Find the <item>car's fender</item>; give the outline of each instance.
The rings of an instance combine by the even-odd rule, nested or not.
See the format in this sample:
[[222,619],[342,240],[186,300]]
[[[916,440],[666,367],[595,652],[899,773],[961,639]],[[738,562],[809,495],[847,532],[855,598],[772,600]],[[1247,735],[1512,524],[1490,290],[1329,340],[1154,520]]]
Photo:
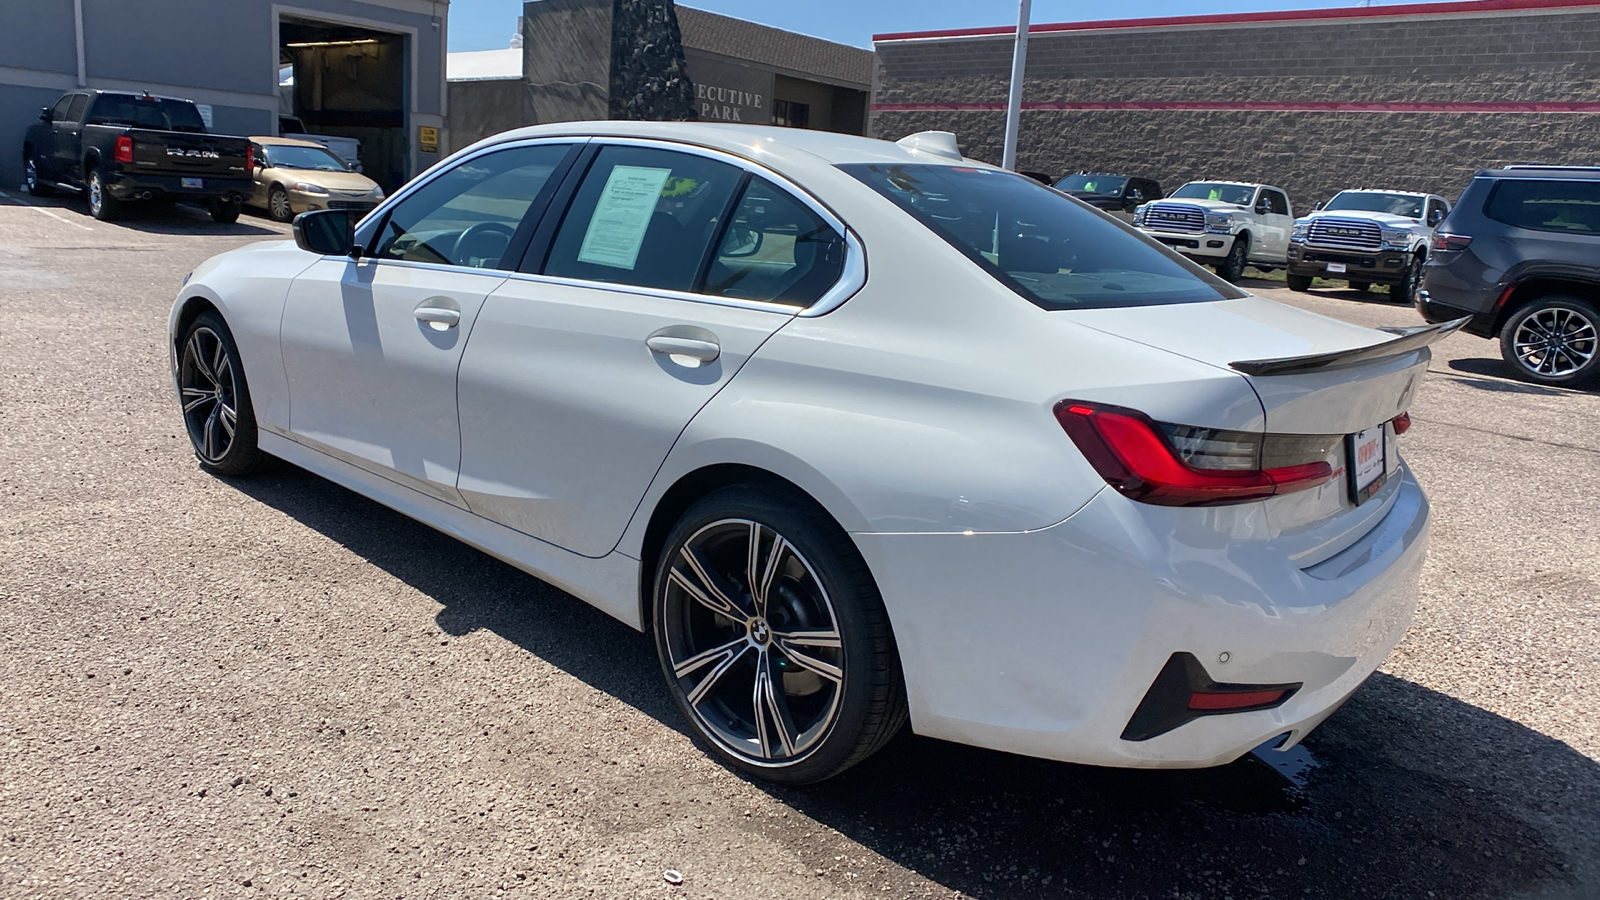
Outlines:
[[206,304],[217,309],[233,335],[247,380],[258,426],[270,431],[287,431],[289,419],[288,391],[279,338],[284,303],[291,281],[321,257],[298,248],[290,241],[270,241],[250,245],[210,258],[197,267],[179,291],[169,315],[169,360],[175,371],[179,341],[187,324]]

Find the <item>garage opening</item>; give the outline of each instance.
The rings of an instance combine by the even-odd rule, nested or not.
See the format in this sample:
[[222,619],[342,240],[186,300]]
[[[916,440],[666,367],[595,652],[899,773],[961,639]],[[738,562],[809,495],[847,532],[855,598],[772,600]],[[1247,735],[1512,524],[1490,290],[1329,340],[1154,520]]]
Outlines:
[[353,155],[362,171],[390,193],[409,178],[406,110],[408,93],[409,51],[405,35],[338,23],[286,16],[279,21],[280,109],[279,134],[319,140],[348,162]]

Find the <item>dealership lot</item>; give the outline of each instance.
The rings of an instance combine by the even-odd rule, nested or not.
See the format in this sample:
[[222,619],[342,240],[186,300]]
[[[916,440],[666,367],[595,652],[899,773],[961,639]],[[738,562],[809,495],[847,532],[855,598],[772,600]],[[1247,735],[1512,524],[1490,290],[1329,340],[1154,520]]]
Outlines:
[[[760,788],[713,764],[690,744],[658,674],[651,642],[560,592],[327,482],[285,466],[251,481],[223,482],[196,469],[171,397],[164,344],[166,313],[182,275],[211,254],[288,230],[259,216],[220,226],[183,207],[97,223],[74,204],[25,200],[9,189],[0,199],[0,292],[10,313],[0,371],[0,676],[11,712],[0,728],[0,896],[472,895],[747,896],[1428,897],[1591,896],[1600,891],[1600,560],[1600,397],[1508,380],[1492,343],[1459,334],[1441,344],[1402,446],[1436,503],[1434,542],[1417,622],[1382,672],[1296,754],[1195,773],[1114,772],[1047,763],[907,737],[836,781],[804,791]],[[1324,285],[1305,295],[1256,281],[1261,294],[1364,324],[1417,324],[1411,309]]]

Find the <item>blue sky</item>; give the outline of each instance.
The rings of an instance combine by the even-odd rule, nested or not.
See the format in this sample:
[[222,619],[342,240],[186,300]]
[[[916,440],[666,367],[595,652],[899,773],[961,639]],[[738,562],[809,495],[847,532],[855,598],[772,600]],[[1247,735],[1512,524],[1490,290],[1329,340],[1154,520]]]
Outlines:
[[[1003,25],[1015,22],[1018,6],[1016,0],[741,0],[693,0],[683,4],[858,46],[869,47],[873,33]],[[1032,20],[1036,23],[1134,17],[1182,15],[1393,4],[1394,0],[1371,0],[1370,5],[1351,0],[1121,0],[1117,2],[1088,3],[1077,0],[1034,0]],[[521,0],[451,0],[449,17],[449,47],[450,51],[496,49],[507,46],[522,6]]]

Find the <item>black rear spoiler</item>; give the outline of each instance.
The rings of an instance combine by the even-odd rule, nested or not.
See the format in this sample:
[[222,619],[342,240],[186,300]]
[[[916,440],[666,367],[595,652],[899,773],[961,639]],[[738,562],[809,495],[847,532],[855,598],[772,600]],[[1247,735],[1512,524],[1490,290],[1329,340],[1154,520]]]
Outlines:
[[1410,327],[1384,327],[1379,330],[1394,334],[1395,338],[1380,343],[1348,350],[1302,356],[1230,362],[1230,367],[1247,375],[1262,376],[1296,374],[1333,369],[1401,356],[1422,349],[1455,332],[1469,322],[1470,316],[1439,324]]

